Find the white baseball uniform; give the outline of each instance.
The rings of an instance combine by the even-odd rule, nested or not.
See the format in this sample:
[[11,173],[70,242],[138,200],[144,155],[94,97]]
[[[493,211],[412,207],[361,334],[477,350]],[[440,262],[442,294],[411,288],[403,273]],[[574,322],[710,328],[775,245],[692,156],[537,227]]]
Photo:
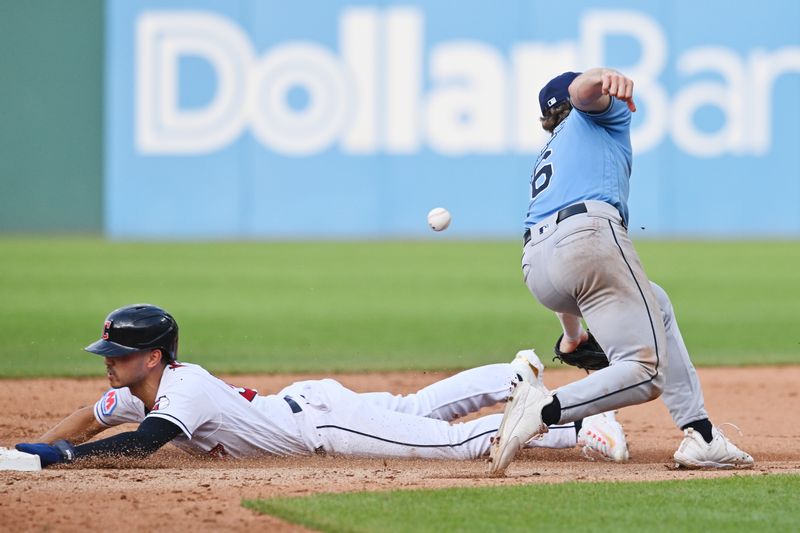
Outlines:
[[[126,388],[111,389],[95,404],[94,415],[101,425],[112,426],[127,422],[140,423],[147,417],[160,417],[177,425],[183,432],[171,442],[187,452],[239,458],[263,455],[306,455],[317,453],[366,457],[473,459],[488,454],[491,438],[498,429],[502,415],[489,415],[465,423],[449,424],[451,420],[507,399],[516,373],[510,364],[488,365],[465,371],[406,396],[383,393],[355,393],[331,379],[298,382],[273,395],[262,396],[252,389],[234,387],[215,377],[197,364],[175,363],[165,368],[153,410],[146,412],[143,403]],[[576,433],[573,424],[553,427],[543,438],[529,443],[535,447],[566,448],[576,446]]]

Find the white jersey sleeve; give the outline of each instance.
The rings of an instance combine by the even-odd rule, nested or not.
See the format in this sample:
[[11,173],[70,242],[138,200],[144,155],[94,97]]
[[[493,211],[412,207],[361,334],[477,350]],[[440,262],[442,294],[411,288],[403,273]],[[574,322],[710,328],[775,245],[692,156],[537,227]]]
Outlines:
[[102,425],[108,427],[115,426],[124,423],[139,423],[143,421],[145,416],[144,405],[142,401],[132,395],[130,390],[126,387],[115,389],[111,389],[104,394],[94,405],[94,415],[97,421]]
[[208,374],[203,370],[201,374],[195,369],[179,363],[169,366],[164,372],[153,409],[148,413],[146,417],[157,417],[170,421],[179,427],[187,438],[191,439],[196,430],[216,415],[217,410],[207,391],[207,383],[203,374]]

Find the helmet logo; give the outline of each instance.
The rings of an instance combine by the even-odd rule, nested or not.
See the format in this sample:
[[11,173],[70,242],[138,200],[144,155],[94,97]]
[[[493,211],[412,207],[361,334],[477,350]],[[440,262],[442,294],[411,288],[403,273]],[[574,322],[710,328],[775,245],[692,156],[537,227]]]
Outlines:
[[109,319],[104,322],[104,328],[102,336],[103,341],[104,340],[108,340],[109,336],[109,330],[111,327],[112,323]]

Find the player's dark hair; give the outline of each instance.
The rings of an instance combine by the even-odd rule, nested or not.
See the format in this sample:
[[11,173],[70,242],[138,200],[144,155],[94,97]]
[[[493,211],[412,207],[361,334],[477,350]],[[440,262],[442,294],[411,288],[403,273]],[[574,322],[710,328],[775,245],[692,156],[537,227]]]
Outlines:
[[571,103],[569,101],[565,101],[547,110],[546,111],[544,117],[540,118],[543,129],[552,134],[554,130],[569,114],[572,109]]
[[162,348],[154,348],[157,349],[161,352],[161,358],[160,362],[163,367],[167,367],[172,362],[169,357],[168,353]]

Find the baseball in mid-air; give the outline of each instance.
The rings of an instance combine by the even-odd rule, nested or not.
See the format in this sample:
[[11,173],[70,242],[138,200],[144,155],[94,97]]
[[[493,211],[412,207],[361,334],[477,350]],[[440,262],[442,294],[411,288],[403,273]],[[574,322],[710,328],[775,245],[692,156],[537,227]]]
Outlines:
[[451,222],[451,214],[447,209],[440,207],[436,207],[429,212],[427,216],[428,225],[435,231],[439,232],[448,228]]

